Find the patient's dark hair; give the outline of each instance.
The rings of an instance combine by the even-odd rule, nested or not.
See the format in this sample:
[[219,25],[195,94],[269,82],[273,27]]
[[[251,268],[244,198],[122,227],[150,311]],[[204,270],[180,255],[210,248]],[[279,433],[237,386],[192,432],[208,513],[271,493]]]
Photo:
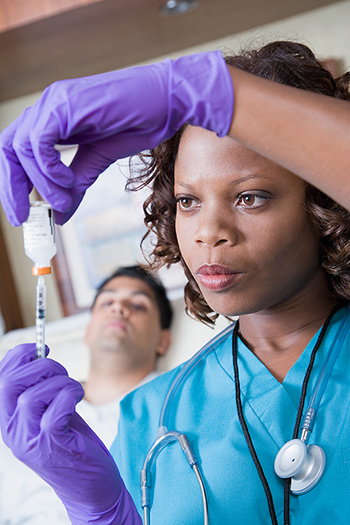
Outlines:
[[[129,180],[128,187],[152,186],[152,193],[144,203],[145,220],[148,230],[144,239],[153,231],[156,239],[149,263],[154,268],[181,262],[188,280],[185,290],[186,309],[189,314],[208,324],[213,324],[217,317],[203,297],[195,281],[181,256],[175,232],[175,224],[176,206],[173,193],[174,179],[174,166],[180,140],[185,128],[181,128],[174,137],[151,150],[150,154],[141,156],[146,166],[143,171]],[[261,77],[302,89],[350,101],[350,72],[337,79],[322,64],[308,47],[302,44],[285,41],[277,41],[268,44],[259,49],[246,51],[225,58],[227,64]],[[313,186],[307,184],[305,206],[320,230],[320,261],[327,277],[330,289],[339,302],[350,299],[350,215],[346,210]]]

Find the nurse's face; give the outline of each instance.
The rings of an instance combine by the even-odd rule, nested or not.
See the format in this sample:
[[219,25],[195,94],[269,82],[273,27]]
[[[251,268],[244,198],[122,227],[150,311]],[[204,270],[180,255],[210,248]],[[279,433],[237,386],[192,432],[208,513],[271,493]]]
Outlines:
[[176,229],[179,246],[183,257],[206,300],[213,310],[224,315],[239,315],[257,312],[287,304],[310,293],[314,295],[319,283],[324,281],[319,264],[319,238],[317,230],[304,208],[305,184],[300,178],[227,137],[220,139],[213,133],[199,128],[187,127],[181,141],[175,166],[175,195],[177,200]]

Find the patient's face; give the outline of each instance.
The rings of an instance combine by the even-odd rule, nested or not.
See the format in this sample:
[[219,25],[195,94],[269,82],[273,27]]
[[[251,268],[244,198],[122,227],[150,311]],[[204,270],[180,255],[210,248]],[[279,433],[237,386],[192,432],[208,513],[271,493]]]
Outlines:
[[157,354],[163,353],[162,346],[163,331],[161,327],[159,310],[153,290],[142,280],[125,276],[118,276],[107,283],[97,298],[92,311],[91,320],[86,333],[85,342],[90,348],[92,353],[100,358],[111,353],[119,355],[121,359],[132,360],[136,366],[142,366],[146,363],[155,360]]

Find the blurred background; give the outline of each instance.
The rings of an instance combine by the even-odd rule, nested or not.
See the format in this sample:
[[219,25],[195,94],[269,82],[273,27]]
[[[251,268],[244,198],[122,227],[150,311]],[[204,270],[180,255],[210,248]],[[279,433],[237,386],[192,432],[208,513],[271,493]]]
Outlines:
[[[336,75],[350,69],[350,1],[303,0],[178,0],[38,0],[0,0],[0,129],[4,128],[27,107],[33,104],[47,85],[59,79],[83,76],[196,52],[220,49],[226,53],[238,51],[242,47],[259,45],[274,39],[296,39],[310,46]],[[58,253],[53,263],[53,274],[47,278],[47,343],[52,347],[54,356],[63,362],[77,379],[83,379],[88,365],[82,338],[89,315],[88,308],[96,285],[119,264],[132,264],[135,259],[140,259],[139,241],[144,231],[140,209],[144,195],[125,195],[122,189],[129,171],[129,159],[123,159],[104,173],[98,183],[92,187],[79,213],[62,228],[57,228]],[[22,229],[10,226],[1,208],[0,214],[0,357],[8,348],[20,342],[34,341],[36,279],[31,274],[32,263],[24,254]],[[166,369],[187,358],[213,335],[213,330],[185,316],[182,296],[184,279],[180,268],[161,275],[167,287],[175,309],[175,336],[172,350],[160,367]],[[63,160],[68,163],[75,151],[69,148],[61,152]],[[108,202],[100,209],[101,200],[108,192]],[[227,321],[221,318],[215,331],[226,325]]]

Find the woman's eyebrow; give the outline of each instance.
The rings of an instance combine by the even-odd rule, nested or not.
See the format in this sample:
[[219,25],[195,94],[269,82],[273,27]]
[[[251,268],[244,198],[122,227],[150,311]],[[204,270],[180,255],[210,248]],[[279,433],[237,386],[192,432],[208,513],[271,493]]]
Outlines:
[[[235,185],[246,182],[250,180],[258,179],[261,180],[261,179],[268,180],[272,180],[272,178],[266,175],[256,174],[251,174],[245,176],[239,177],[229,182],[233,185]],[[184,188],[190,189],[195,185],[190,183],[189,183],[180,180],[176,181],[175,180],[175,185],[178,185]]]

